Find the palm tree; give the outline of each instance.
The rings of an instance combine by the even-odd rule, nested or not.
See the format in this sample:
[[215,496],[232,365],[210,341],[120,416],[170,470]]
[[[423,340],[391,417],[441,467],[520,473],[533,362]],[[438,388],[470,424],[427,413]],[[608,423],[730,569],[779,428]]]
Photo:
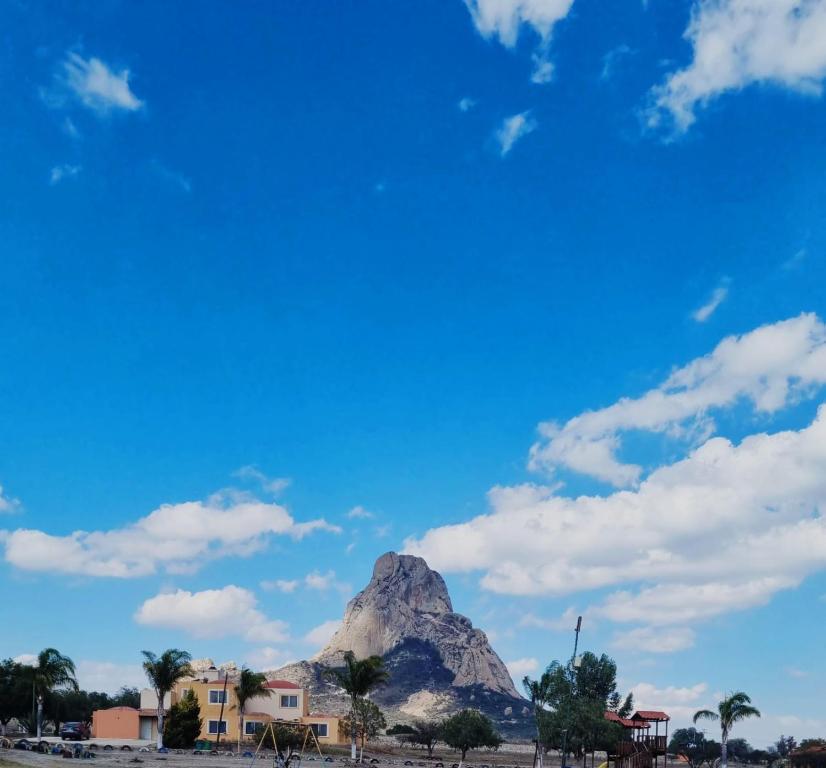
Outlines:
[[171,692],[177,682],[184,677],[193,674],[190,666],[191,656],[189,652],[177,649],[168,649],[159,656],[149,651],[141,651],[144,657],[143,668],[157,697],[157,716],[158,720],[157,729],[157,749],[163,748],[164,697]]
[[237,702],[236,705],[239,711],[239,730],[238,743],[240,749],[240,741],[244,731],[244,713],[245,707],[248,701],[253,698],[267,696],[272,694],[272,689],[266,687],[267,681],[266,676],[262,673],[254,672],[246,667],[242,667],[238,684],[234,687],[234,691]]
[[703,719],[719,721],[721,729],[721,768],[727,768],[727,743],[731,730],[736,723],[749,717],[761,717],[759,710],[752,706],[750,697],[744,692],[739,691],[731,694],[718,703],[717,713],[711,710],[698,710],[693,717],[693,721],[696,725],[698,720]]
[[531,679],[529,676],[525,676],[522,681],[523,687],[533,707],[536,724],[536,748],[534,760],[534,765],[542,768],[543,760],[543,752],[540,746],[540,723],[541,711],[547,703],[550,695],[551,681],[551,676],[547,670],[536,680]]
[[[38,715],[43,696],[58,688],[67,688],[77,691],[78,687],[75,666],[71,658],[62,654],[54,648],[45,648],[38,655],[34,664],[29,667],[28,672],[32,685],[32,721],[37,723],[37,738],[41,738],[41,719]],[[59,722],[55,722],[55,727],[59,732]]]
[[340,668],[328,668],[324,669],[324,675],[339,686],[350,696],[351,702],[351,760],[355,761],[357,756],[357,709],[359,700],[364,698],[372,689],[385,682],[389,677],[382,658],[374,655],[358,661],[352,651],[345,651],[344,656],[344,666]]

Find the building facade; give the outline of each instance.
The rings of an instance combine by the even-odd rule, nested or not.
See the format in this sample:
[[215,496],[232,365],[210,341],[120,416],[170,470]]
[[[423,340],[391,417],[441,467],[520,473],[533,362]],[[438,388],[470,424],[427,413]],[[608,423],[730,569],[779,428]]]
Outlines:
[[[234,689],[239,675],[212,667],[194,676],[182,679],[164,699],[164,711],[168,710],[191,690],[197,698],[203,723],[200,738],[214,742],[218,740],[229,745],[254,741],[257,730],[271,722],[284,721],[309,725],[321,745],[340,743],[338,716],[311,713],[308,691],[287,680],[269,680],[266,685],[269,694],[246,701],[242,719]],[[154,740],[157,735],[157,697],[153,689],[141,690],[140,710],[117,708],[96,711],[93,716],[93,734],[96,739],[129,739]]]

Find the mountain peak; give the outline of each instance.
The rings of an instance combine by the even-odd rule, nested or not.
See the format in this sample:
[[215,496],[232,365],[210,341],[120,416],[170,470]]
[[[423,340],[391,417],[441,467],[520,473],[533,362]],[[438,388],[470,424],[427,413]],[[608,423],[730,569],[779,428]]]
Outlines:
[[327,645],[314,659],[326,664],[339,663],[344,651],[352,650],[358,658],[374,655],[385,656],[409,642],[428,644],[440,659],[447,674],[452,675],[452,687],[482,686],[486,690],[517,698],[518,694],[504,664],[489,644],[485,633],[474,628],[470,619],[454,612],[445,582],[439,573],[431,569],[423,558],[389,552],[379,557],[374,566],[372,578],[366,587],[348,603],[341,626]]

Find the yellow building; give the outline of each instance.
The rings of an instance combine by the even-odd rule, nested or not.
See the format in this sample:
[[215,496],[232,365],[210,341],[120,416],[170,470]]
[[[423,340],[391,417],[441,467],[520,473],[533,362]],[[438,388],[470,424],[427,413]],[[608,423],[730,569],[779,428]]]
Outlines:
[[[247,701],[243,715],[243,731],[241,741],[253,741],[257,727],[264,727],[271,721],[285,721],[298,722],[310,725],[321,745],[340,743],[339,728],[339,717],[331,715],[311,714],[308,691],[287,680],[269,680],[266,685],[269,695],[256,697]],[[198,699],[203,724],[200,738],[215,741],[220,733],[221,742],[238,743],[241,717],[234,691],[238,675],[211,667],[195,677],[180,680],[163,704],[167,709],[191,690]],[[145,710],[157,709],[157,701],[153,691],[146,689],[141,693],[141,708]]]

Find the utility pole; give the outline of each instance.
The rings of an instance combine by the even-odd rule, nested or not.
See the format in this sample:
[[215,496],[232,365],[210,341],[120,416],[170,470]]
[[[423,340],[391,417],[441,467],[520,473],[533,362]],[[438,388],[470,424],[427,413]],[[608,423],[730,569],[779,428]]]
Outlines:
[[218,729],[216,741],[216,751],[218,750],[220,743],[221,731],[223,720],[223,716],[226,699],[226,695],[228,679],[228,671],[225,670],[225,676],[220,711],[218,725]]
[[[577,623],[575,629],[575,640],[573,654],[571,658],[570,667],[572,674],[572,680],[575,680],[574,673],[573,671],[576,667],[576,657],[578,646],[578,640],[581,628],[582,617],[578,615]],[[563,733],[562,752],[562,761],[561,768],[566,768],[567,748],[567,741],[568,729],[566,728],[561,732]]]

